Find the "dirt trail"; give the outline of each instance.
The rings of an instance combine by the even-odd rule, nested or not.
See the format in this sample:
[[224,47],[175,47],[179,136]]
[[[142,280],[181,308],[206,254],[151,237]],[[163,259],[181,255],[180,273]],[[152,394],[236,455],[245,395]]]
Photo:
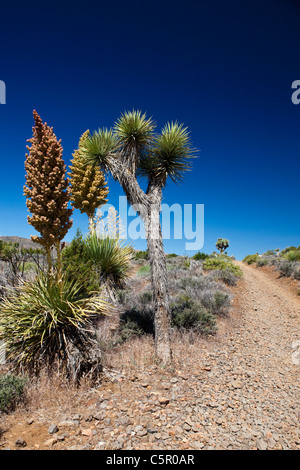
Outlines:
[[263,271],[254,267],[246,265],[241,262],[236,262],[243,269],[243,279],[241,288],[239,294],[239,300],[244,314],[242,320],[240,327],[243,333],[244,344],[240,344],[241,351],[246,357],[249,352],[251,356],[253,352],[249,345],[256,344],[256,360],[260,362],[266,362],[267,369],[276,371],[276,368],[281,368],[285,365],[296,373],[295,377],[299,378],[299,371],[293,368],[293,364],[296,351],[298,342],[300,352],[300,298],[295,295],[292,290],[283,285],[278,277],[270,276]]
[[[124,367],[123,372],[111,382],[102,384],[98,388],[70,395],[69,404],[63,402],[47,408],[43,405],[23,411],[17,411],[6,418],[4,425],[5,431],[1,438],[0,447],[14,449],[17,437],[24,438],[27,444],[25,449],[120,449],[124,450],[147,449],[155,450],[208,449],[240,450],[247,449],[300,449],[300,431],[299,427],[300,407],[300,299],[290,284],[264,270],[236,262],[243,270],[243,277],[233,289],[234,303],[229,318],[219,318],[219,328],[216,337],[176,340],[174,344],[174,369],[170,371],[162,370],[149,360],[153,350],[148,338],[140,339],[128,346],[132,358],[138,361],[144,353],[148,364],[134,368]],[[49,435],[48,428],[53,423],[58,425],[58,433]],[[121,354],[128,354],[123,347]]]

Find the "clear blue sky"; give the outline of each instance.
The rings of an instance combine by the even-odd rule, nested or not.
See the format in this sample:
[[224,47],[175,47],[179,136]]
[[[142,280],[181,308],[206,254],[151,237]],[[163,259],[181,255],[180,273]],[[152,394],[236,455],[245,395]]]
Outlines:
[[[200,152],[193,169],[179,188],[170,183],[164,193],[164,203],[205,204],[204,244],[202,251],[213,252],[217,237],[227,237],[231,244],[229,252],[239,259],[250,253],[300,244],[299,190],[300,134],[300,107],[291,103],[292,82],[300,78],[300,7],[297,1],[282,0],[241,2],[237,1],[156,1],[62,2],[6,2],[1,7],[0,42],[1,46],[0,79],[6,83],[6,105],[0,105],[0,146],[1,168],[0,203],[0,234],[29,237],[36,232],[27,223],[27,210],[23,194],[26,141],[32,134],[34,108],[53,129],[64,147],[64,159],[67,165],[82,133],[87,129],[93,130],[103,126],[110,127],[123,110],[140,109],[156,120],[158,131],[167,121],[178,120],[190,128],[193,144]],[[66,239],[70,241],[78,228],[87,231],[87,217],[75,211],[74,224]],[[184,253],[184,241],[169,241],[164,244],[167,252]],[[109,180],[111,204],[115,204],[122,192],[117,183]]]

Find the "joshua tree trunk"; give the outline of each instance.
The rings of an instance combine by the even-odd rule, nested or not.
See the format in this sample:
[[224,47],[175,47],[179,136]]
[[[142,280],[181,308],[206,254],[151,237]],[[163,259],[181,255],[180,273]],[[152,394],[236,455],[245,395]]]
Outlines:
[[159,359],[166,365],[170,363],[172,359],[171,352],[170,323],[170,310],[167,278],[166,259],[164,251],[163,242],[158,210],[154,209],[152,212],[151,222],[147,242],[150,263],[155,314],[154,322],[155,330],[155,338],[156,354]]
[[149,184],[146,194],[142,191],[135,177],[129,170],[119,166],[119,162],[113,160],[110,164],[110,170],[114,178],[121,184],[130,203],[138,212],[144,222],[150,261],[155,317],[154,321],[155,325],[155,336],[156,356],[164,365],[168,365],[172,361],[170,332],[170,311],[167,278],[166,259],[164,251],[160,219],[160,215],[162,195],[162,187],[157,181],[153,181]]

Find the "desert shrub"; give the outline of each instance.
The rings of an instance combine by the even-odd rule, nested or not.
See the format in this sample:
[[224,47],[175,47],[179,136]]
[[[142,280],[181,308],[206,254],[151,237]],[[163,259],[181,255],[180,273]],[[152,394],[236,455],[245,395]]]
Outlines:
[[209,258],[203,262],[203,269],[208,270],[227,270],[231,272],[234,276],[241,277],[242,275],[242,271],[239,266],[234,265],[232,261],[228,259],[218,258]]
[[1,304],[0,317],[0,340],[5,341],[7,360],[13,362],[22,367],[33,368],[38,371],[42,364],[50,365],[56,360],[62,365],[66,365],[72,375],[75,367],[76,373],[80,373],[81,362],[85,360],[88,368],[88,351],[91,346],[95,347],[93,340],[88,328],[99,315],[107,313],[108,307],[107,303],[98,295],[85,297],[82,293],[82,287],[80,283],[69,280],[65,277],[60,278],[40,272],[33,282],[26,282],[12,292]]
[[172,325],[179,329],[194,330],[200,333],[205,334],[214,334],[216,330],[216,321],[214,317],[210,312],[205,309],[205,307],[198,302],[189,298],[190,297],[181,295],[176,298],[175,302],[171,304]]
[[257,262],[256,260],[256,265],[257,267],[261,267],[265,266],[269,264],[269,262],[267,258],[258,258]]
[[290,261],[283,259],[281,259],[278,264],[277,267],[277,268],[282,276],[288,277],[292,276],[295,268],[295,262]]
[[153,295],[152,291],[144,291],[136,293],[134,289],[118,290],[118,296],[123,312],[120,318],[120,325],[116,339],[117,343],[123,342],[129,339],[133,336],[139,336],[145,334],[154,334],[154,320],[153,299]]
[[207,290],[203,292],[201,300],[202,305],[209,311],[215,315],[224,315],[228,313],[231,303],[231,297],[229,293],[220,290],[212,291]]
[[300,249],[300,247],[291,246],[289,247],[284,248],[286,249],[281,250],[280,255],[281,256],[282,256],[286,254],[291,251],[298,250]]
[[237,276],[234,275],[230,270],[226,269],[224,270],[218,270],[212,271],[212,275],[214,279],[221,281],[227,285],[230,286],[235,286],[237,283]]
[[193,259],[197,261],[201,260],[205,260],[205,259],[209,258],[209,255],[205,253],[201,252],[196,253],[193,257]]
[[169,254],[168,255],[167,253],[166,258],[170,259],[168,258],[176,258],[179,256],[177,254],[173,253]]
[[259,255],[257,254],[251,254],[253,255],[248,255],[243,259],[243,263],[244,262],[250,265],[251,264],[253,264],[257,262],[259,258]]
[[153,310],[132,308],[132,309],[127,310],[121,315],[120,322],[120,329],[119,333],[122,340],[124,341],[129,339],[133,336],[139,336],[143,334],[154,334],[154,315]]
[[24,391],[27,381],[25,377],[16,376],[11,374],[7,374],[3,375],[0,375],[0,412],[7,412],[12,410],[16,405],[16,404],[20,399],[24,393]]
[[148,305],[152,303],[153,301],[153,292],[151,291],[145,291],[140,294],[139,298],[142,305]]
[[134,259],[137,260],[147,260],[149,259],[149,255],[147,250],[144,251],[140,250],[142,251],[138,251],[134,253]]
[[180,279],[173,279],[170,283],[170,288],[173,293],[173,299],[176,299],[178,295],[182,295],[196,301],[212,314],[217,315],[223,315],[227,313],[231,304],[231,295],[225,286],[215,279],[215,273],[206,276],[202,275],[192,276],[187,276]]
[[141,266],[138,270],[137,273],[139,276],[148,276],[150,273],[150,265],[145,265]]
[[292,262],[296,261],[300,261],[300,250],[296,249],[292,249],[294,250],[290,250],[284,254],[284,258],[288,260],[288,261],[292,261]]
[[278,247],[277,249],[267,250],[264,254],[263,252],[263,256],[277,256],[279,252],[279,251]]
[[300,265],[298,262],[297,264],[294,268],[293,272],[293,276],[296,280],[300,280]]

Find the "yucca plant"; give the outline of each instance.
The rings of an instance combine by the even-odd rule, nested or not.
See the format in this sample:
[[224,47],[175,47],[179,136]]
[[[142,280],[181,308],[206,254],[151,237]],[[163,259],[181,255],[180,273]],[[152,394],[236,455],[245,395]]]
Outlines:
[[[79,148],[79,153],[85,160],[87,164],[99,165],[102,169],[110,173],[114,179],[120,183],[130,204],[135,206],[144,223],[151,271],[155,316],[155,342],[157,358],[167,365],[172,359],[170,338],[171,326],[171,315],[167,281],[167,270],[160,221],[160,212],[163,189],[167,183],[168,179],[176,183],[182,181],[184,173],[190,169],[190,160],[196,156],[191,144],[189,133],[182,124],[168,122],[159,134],[155,134],[155,125],[152,119],[147,117],[139,111],[134,110],[125,113],[117,120],[113,129],[103,134],[95,132],[86,139]],[[147,179],[147,187],[146,192],[142,189],[138,181],[139,176]]]
[[111,238],[109,235],[99,236],[95,231],[86,237],[84,249],[84,255],[87,260],[92,261],[94,265],[99,271],[99,275],[105,280],[112,280],[114,284],[118,285],[122,284],[130,274],[131,266],[131,261],[133,257],[133,251],[130,245],[126,245],[117,238]]
[[108,313],[109,306],[99,295],[83,296],[80,283],[68,280],[65,276],[58,280],[56,276],[39,272],[34,281],[30,282],[25,282],[4,299],[1,305],[0,316],[0,339],[5,342],[6,350],[6,358],[22,368],[39,370],[42,364],[50,365],[55,361],[66,366],[69,373],[77,380],[82,372],[100,367],[99,356],[97,359],[97,350],[91,351],[93,340],[91,325],[95,317]]

